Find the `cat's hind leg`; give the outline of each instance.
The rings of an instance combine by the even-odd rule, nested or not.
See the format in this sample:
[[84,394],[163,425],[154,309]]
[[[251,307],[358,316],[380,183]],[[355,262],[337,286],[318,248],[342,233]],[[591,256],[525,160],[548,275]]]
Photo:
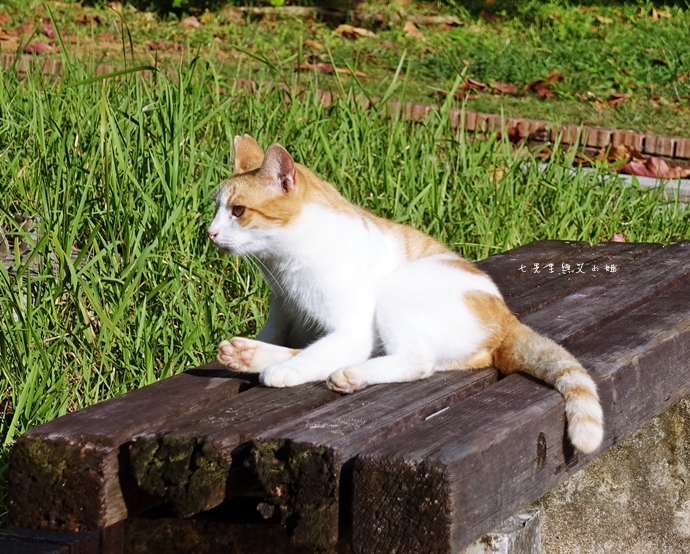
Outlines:
[[332,373],[327,380],[327,386],[332,390],[343,393],[351,393],[372,384],[413,381],[423,379],[431,375],[435,370],[433,360],[407,354],[392,354],[370,359],[360,364],[339,369]]
[[289,359],[299,352],[298,350],[276,345],[256,340],[239,337],[235,337],[229,341],[227,340],[221,342],[218,347],[217,360],[230,369],[244,372],[259,373],[269,366]]

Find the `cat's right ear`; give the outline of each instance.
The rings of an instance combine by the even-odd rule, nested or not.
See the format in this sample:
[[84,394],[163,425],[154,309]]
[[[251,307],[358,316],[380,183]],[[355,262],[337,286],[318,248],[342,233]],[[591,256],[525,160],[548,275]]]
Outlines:
[[264,158],[264,152],[256,141],[250,135],[246,134],[242,136],[235,136],[234,141],[234,157],[235,173],[238,174],[257,169],[262,165]]

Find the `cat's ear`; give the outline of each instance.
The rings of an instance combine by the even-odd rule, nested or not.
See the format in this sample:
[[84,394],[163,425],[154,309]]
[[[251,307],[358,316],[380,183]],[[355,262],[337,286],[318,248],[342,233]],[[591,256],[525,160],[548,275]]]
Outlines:
[[242,136],[235,136],[234,141],[234,157],[235,173],[244,173],[261,167],[264,157],[264,152],[256,141],[250,135],[246,134]]
[[267,180],[271,186],[279,187],[282,191],[287,193],[294,188],[296,176],[296,167],[292,158],[285,148],[275,142],[267,149],[263,163],[259,172],[263,178]]

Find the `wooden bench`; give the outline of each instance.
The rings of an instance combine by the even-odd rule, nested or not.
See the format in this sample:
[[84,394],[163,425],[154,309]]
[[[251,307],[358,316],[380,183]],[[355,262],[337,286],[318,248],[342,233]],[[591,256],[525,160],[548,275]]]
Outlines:
[[598,385],[605,414],[604,448],[591,456],[575,453],[565,438],[564,400],[555,390],[520,373],[501,379],[494,369],[436,374],[425,381],[371,387],[349,396],[339,396],[318,383],[283,390],[259,387],[256,380],[209,364],[33,428],[18,440],[11,454],[9,474],[9,512],[17,542],[33,528],[85,533],[92,546],[62,552],[238,552],[451,553],[461,550],[561,482],[690,393],[690,242],[654,244],[541,241],[478,262],[498,283],[510,307],[524,322],[567,347],[591,372]]

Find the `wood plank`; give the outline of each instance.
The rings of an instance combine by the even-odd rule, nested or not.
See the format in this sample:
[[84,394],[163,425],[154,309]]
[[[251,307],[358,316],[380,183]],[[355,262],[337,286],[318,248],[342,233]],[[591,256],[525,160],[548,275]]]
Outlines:
[[[529,504],[602,452],[586,455],[575,453],[564,439],[565,422],[563,398],[555,391],[523,375],[516,374],[450,408],[441,415],[362,453],[356,460],[353,515],[353,550],[360,553],[421,552],[432,554],[458,551],[521,507]],[[598,385],[604,409],[605,433],[603,450],[609,448],[690,392],[690,283],[685,283],[655,298],[600,329],[598,333],[573,341],[570,349],[591,372]]]
[[[663,246],[661,244],[647,243],[627,243],[603,242],[556,261],[549,258],[533,259],[533,263],[540,263],[539,273],[535,273],[533,264],[525,273],[521,273],[520,282],[512,283],[510,290],[503,296],[511,310],[520,317],[536,311],[589,285],[595,280],[608,275],[607,267],[615,266],[617,271],[641,259]],[[553,264],[553,268],[545,268],[544,260]]]
[[546,259],[560,263],[561,260],[566,259],[575,254],[590,248],[589,243],[581,241],[567,241],[543,240],[519,246],[508,251],[493,255],[476,263],[478,267],[490,275],[496,284],[500,287],[504,284],[515,279],[521,279],[525,276],[518,271],[521,264],[528,264],[531,268],[531,263]]
[[348,532],[351,497],[351,470],[354,457],[365,447],[409,428],[446,409],[451,405],[495,383],[498,375],[495,369],[473,372],[453,372],[437,374],[424,381],[372,387],[328,405],[297,419],[275,427],[257,436],[254,440],[250,460],[271,505],[275,506],[295,545],[326,548],[335,546],[341,536]]
[[[321,547],[332,546],[349,531],[352,488],[351,473],[355,457],[364,447],[413,426],[436,411],[447,407],[491,384],[496,373],[490,373],[478,383],[466,381],[470,375],[461,374],[437,376],[428,381],[371,388],[261,434],[255,439],[251,461],[270,502],[278,507],[283,523],[290,529],[293,544]],[[575,244],[562,241],[541,241],[483,261],[479,265],[500,280],[504,294],[526,294],[520,297],[524,310],[529,310],[527,291],[532,291],[540,283],[554,291],[565,290],[565,294],[591,285],[591,278],[572,278],[568,275],[523,273],[518,270],[521,264],[537,260],[569,259],[579,262],[614,262],[623,266],[657,249],[660,245],[635,245],[616,243],[604,243],[593,248],[584,243]],[[436,380],[448,380],[447,389],[437,389]],[[546,304],[546,298],[534,295],[535,303]],[[600,317],[609,313],[607,308],[599,311]]]
[[35,554],[43,553],[76,554],[99,554],[99,537],[98,532],[67,533],[51,531],[26,529],[10,526],[0,530],[0,551],[4,554],[17,554],[25,552]]
[[281,389],[258,387],[234,397],[218,400],[205,409],[176,420],[174,425],[145,432],[137,436],[130,446],[130,455],[132,472],[140,488],[149,493],[170,502],[178,515],[187,516],[218,506],[227,498],[238,494],[257,484],[251,473],[244,471],[243,465],[248,449],[240,447],[260,432],[284,420],[296,417],[340,398],[339,394],[328,390],[323,383]]
[[[625,266],[615,273],[608,273],[590,285],[568,296],[546,306],[539,311],[522,317],[521,321],[559,343],[565,345],[580,337],[596,331],[600,327],[634,309],[648,300],[684,283],[690,276],[690,241],[680,241],[658,249],[633,264]],[[578,322],[574,328],[573,321]]]
[[148,506],[153,499],[140,494],[127,471],[127,443],[138,433],[167,424],[174,419],[200,409],[211,403],[236,394],[251,386],[251,382],[213,364],[207,367],[186,372],[32,428],[19,439],[13,448],[10,459],[8,504],[10,520],[16,526],[73,531],[106,527],[124,519],[131,513]]

